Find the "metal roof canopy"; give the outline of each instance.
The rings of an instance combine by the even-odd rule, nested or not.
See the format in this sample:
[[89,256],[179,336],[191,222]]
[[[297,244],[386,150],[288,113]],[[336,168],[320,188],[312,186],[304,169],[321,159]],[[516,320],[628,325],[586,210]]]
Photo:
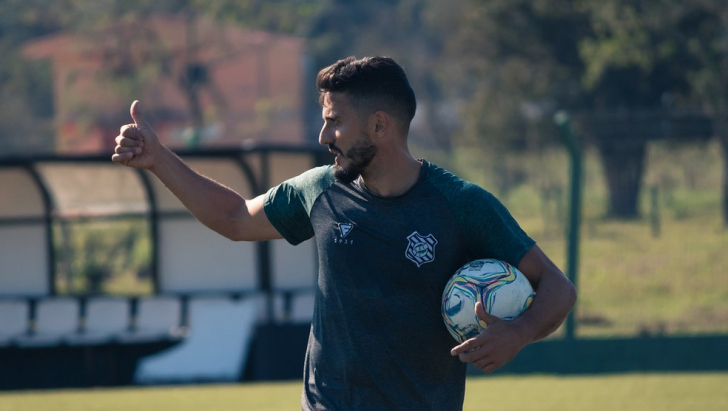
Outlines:
[[[148,219],[151,243],[151,273],[155,293],[172,293],[189,294],[210,292],[243,293],[259,291],[290,291],[314,288],[317,268],[315,245],[311,239],[295,248],[283,240],[253,243],[230,241],[205,227],[195,219],[173,195],[150,172],[120,166],[111,162],[109,154],[76,156],[71,155],[0,158],[0,296],[37,297],[55,295],[56,259],[52,223],[60,221],[86,221],[135,217]],[[255,145],[232,149],[228,148],[175,152],[193,169],[229,187],[248,198],[263,193],[271,187],[327,161],[326,152],[318,145],[296,146]]]

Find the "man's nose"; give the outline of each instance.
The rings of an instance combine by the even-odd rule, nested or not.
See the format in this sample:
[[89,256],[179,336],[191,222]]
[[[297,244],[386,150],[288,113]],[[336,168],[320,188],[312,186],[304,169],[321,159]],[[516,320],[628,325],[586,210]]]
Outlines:
[[319,136],[319,144],[324,145],[328,145],[334,142],[334,140],[332,134],[325,125],[324,125],[321,130]]

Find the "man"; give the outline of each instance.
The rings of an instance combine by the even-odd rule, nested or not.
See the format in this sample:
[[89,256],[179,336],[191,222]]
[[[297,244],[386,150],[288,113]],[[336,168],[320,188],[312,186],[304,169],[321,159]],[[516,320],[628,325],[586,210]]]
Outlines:
[[[489,373],[511,360],[524,346],[555,331],[576,301],[574,287],[518,225],[507,211],[490,193],[410,154],[407,143],[409,125],[415,113],[415,97],[403,69],[391,58],[377,57],[358,59],[350,57],[321,70],[317,77],[324,123],[318,141],[335,155],[334,165],[312,169],[250,200],[194,172],[158,142],[156,135],[142,117],[138,102],[132,103],[131,114],[135,123],[122,127],[112,161],[122,164],[151,170],[203,224],[231,239],[250,241],[284,238],[294,245],[315,236],[319,253],[319,271],[315,310],[306,354],[302,409],[386,409],[447,410],[463,408],[466,362]],[[445,328],[440,313],[440,298],[447,280],[465,262],[480,258],[498,258],[520,268],[538,292],[529,310],[512,323],[486,315],[480,304],[475,311],[489,326],[482,334],[457,346]]]

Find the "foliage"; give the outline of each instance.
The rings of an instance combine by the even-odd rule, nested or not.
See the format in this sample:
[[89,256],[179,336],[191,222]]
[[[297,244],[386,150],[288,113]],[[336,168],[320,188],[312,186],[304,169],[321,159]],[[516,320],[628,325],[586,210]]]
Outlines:
[[[544,110],[562,108],[575,110],[659,107],[668,105],[684,107],[719,97],[725,99],[727,94],[725,67],[728,51],[725,32],[726,12],[720,0],[640,2],[624,0],[538,1],[468,1],[459,7],[461,11],[450,24],[455,33],[448,37],[447,57],[462,62],[463,75],[453,79],[454,93],[468,97],[474,112],[485,113],[476,134],[517,129],[517,122],[536,108]],[[524,109],[523,103],[535,105]],[[468,121],[478,125],[475,117]]]
[[[454,3],[444,0],[379,0],[366,2],[295,0],[223,0],[212,2],[197,0],[107,0],[103,1],[65,0],[49,3],[37,0],[4,2],[0,26],[7,52],[29,38],[61,30],[92,34],[109,25],[161,13],[182,14],[195,18],[206,16],[232,24],[296,35],[308,39],[313,67],[317,69],[347,55],[385,54],[394,56],[405,65],[418,94],[424,127],[415,138],[434,147],[447,148],[450,135],[460,144],[488,144],[496,148],[536,148],[553,137],[528,125],[535,120],[549,121],[555,108],[577,109],[699,105],[723,111],[728,92],[728,44],[724,29],[728,16],[721,0],[634,2],[627,0],[536,0],[469,0]],[[28,90],[32,96],[41,91]],[[37,98],[28,105],[39,104]]]
[[[487,144],[491,149],[515,151],[538,148],[559,141],[537,123],[550,121],[555,109],[565,109],[582,113],[583,124],[600,152],[609,186],[609,214],[619,218],[638,218],[637,200],[640,191],[646,141],[660,136],[660,124],[649,123],[643,114],[647,111],[670,109],[685,110],[709,108],[711,113],[723,113],[727,91],[724,69],[728,55],[725,38],[726,12],[719,1],[670,1],[590,0],[557,2],[492,0],[487,2],[471,1],[461,6],[465,17],[456,17],[456,27],[446,49],[450,59],[463,62],[462,75],[450,78],[449,90],[464,100],[462,142],[471,145]],[[594,126],[597,115],[636,112],[637,121],[626,127],[617,117]],[[701,137],[698,130],[688,130],[673,138],[692,140]],[[640,132],[640,126],[651,127],[648,132]],[[728,188],[725,188],[726,206],[728,210]]]
[[58,220],[54,226],[57,255],[57,264],[56,287],[59,294],[81,295],[92,294],[141,295],[153,292],[152,280],[150,276],[151,250],[149,226],[146,221],[139,219],[113,221],[75,221]]
[[684,1],[673,0],[661,2],[642,2],[636,3],[627,1],[597,2],[590,6],[589,14],[594,23],[594,36],[583,41],[580,46],[581,55],[587,66],[584,82],[587,87],[595,87],[612,72],[631,68],[638,71],[642,80],[652,82],[654,101],[642,100],[642,104],[658,105],[663,104],[698,104],[716,110],[725,110],[728,93],[728,79],[725,68],[728,63],[728,43],[725,32],[725,27],[728,17],[724,2],[718,0]]
[[28,62],[21,58],[18,47],[23,41],[49,33],[59,26],[41,10],[40,1],[34,0],[28,1],[12,0],[0,2],[0,155],[33,152],[51,152],[53,148],[51,129],[53,109],[51,70],[47,64]]

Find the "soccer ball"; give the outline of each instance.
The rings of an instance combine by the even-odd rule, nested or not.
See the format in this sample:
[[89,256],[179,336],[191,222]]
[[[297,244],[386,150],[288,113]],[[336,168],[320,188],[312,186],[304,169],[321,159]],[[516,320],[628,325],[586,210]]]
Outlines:
[[506,262],[494,259],[479,259],[468,263],[455,272],[447,284],[443,293],[441,311],[447,329],[454,338],[460,343],[476,336],[488,326],[475,315],[475,304],[480,300],[486,312],[503,320],[510,321],[520,316],[530,305],[535,295],[534,290],[525,276],[517,269]]

